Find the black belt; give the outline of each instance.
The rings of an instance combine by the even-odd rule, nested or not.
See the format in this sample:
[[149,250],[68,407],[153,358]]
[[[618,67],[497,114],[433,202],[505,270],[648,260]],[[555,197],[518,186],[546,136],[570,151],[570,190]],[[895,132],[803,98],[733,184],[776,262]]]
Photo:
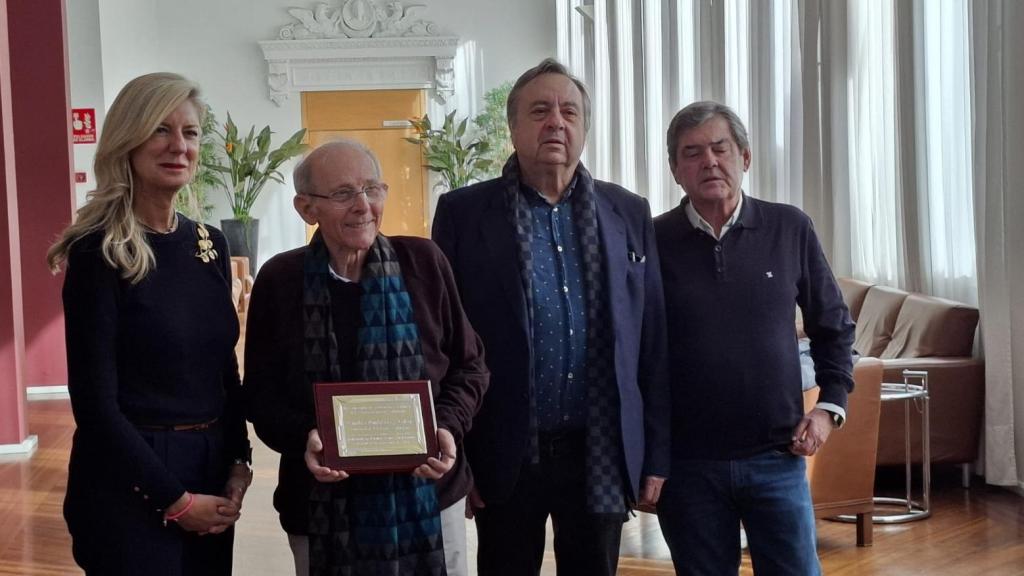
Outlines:
[[540,432],[538,435],[538,449],[540,457],[557,458],[561,458],[572,455],[583,455],[586,444],[586,435],[584,431],[573,431],[569,432]]
[[211,427],[219,420],[215,418],[209,421],[198,423],[165,425],[151,424],[134,424],[137,428],[145,430],[168,431],[194,431],[205,430]]

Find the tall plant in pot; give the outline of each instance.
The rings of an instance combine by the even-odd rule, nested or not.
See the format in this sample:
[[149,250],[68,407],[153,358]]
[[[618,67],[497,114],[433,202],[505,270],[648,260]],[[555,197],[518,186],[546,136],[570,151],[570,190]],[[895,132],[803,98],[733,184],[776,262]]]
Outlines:
[[227,195],[233,218],[220,221],[232,255],[249,257],[251,268],[256,269],[256,258],[258,247],[258,219],[252,216],[252,208],[267,182],[271,180],[284,183],[279,167],[286,161],[303,152],[307,147],[302,141],[307,130],[301,128],[277,148],[271,149],[271,131],[268,125],[257,133],[253,125],[244,138],[240,138],[238,128],[228,113],[224,131],[217,133],[223,145],[221,154],[208,167],[217,172]]
[[483,95],[484,107],[482,112],[473,118],[473,123],[477,126],[482,138],[489,144],[482,156],[491,161],[484,175],[485,178],[494,178],[500,176],[504,165],[514,152],[507,120],[507,112],[506,105],[509,94],[513,86],[512,82],[506,82],[488,91]]
[[466,132],[470,127],[468,117],[460,121],[455,120],[456,110],[445,115],[444,121],[440,128],[433,126],[428,115],[410,120],[417,136],[405,138],[408,142],[421,146],[423,152],[424,164],[429,170],[439,173],[441,180],[439,184],[449,191],[484,179],[493,162],[485,156],[490,146],[488,141],[477,136],[472,136]]
[[221,148],[220,139],[217,133],[217,121],[215,115],[208,105],[206,105],[201,128],[202,134],[200,141],[199,164],[191,183],[179,191],[175,198],[175,209],[194,221],[205,222],[210,218],[214,207],[209,198],[210,191],[214,190],[220,183],[219,174],[209,166],[215,163],[218,152]]
[[473,183],[499,176],[505,163],[514,151],[506,118],[506,102],[513,85],[507,82],[488,91],[484,96],[484,110],[472,119],[466,118],[456,122],[456,110],[448,113],[440,127],[433,126],[428,116],[410,119],[416,136],[405,140],[422,147],[425,168],[440,174],[438,185],[448,191]]

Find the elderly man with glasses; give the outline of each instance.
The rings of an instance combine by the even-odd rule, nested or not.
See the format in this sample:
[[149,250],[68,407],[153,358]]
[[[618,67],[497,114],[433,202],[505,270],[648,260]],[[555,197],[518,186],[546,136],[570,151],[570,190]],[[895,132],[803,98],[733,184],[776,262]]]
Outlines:
[[[309,245],[277,255],[263,266],[252,292],[246,335],[244,386],[249,416],[260,439],[282,455],[274,504],[295,556],[296,574],[370,574],[437,575],[466,573],[464,507],[471,480],[461,443],[480,404],[489,379],[480,341],[463,312],[449,265],[440,250],[428,239],[384,236],[379,231],[387,191],[376,156],[361,143],[346,140],[324,144],[309,154],[295,170],[295,208],[306,223],[319,226]],[[315,424],[313,382],[431,380],[440,453],[409,474],[350,474],[322,465],[323,446]]]

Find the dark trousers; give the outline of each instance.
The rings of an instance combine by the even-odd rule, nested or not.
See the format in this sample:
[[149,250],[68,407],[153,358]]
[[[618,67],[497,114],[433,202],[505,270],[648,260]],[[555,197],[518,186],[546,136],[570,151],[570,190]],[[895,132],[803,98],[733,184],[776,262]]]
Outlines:
[[[230,576],[232,569],[233,527],[218,535],[200,535],[185,531],[174,523],[163,524],[163,515],[141,495],[119,482],[119,475],[109,470],[109,457],[88,442],[81,442],[80,434],[72,448],[64,513],[72,539],[72,555],[88,576],[146,575],[151,576]],[[188,491],[206,494],[221,494],[227,475],[221,428],[215,427],[199,431],[140,431],[140,436],[147,442],[170,473],[176,475]]]
[[587,512],[585,490],[584,440],[582,434],[571,436],[540,436],[540,464],[524,464],[515,488],[509,500],[499,503],[485,502],[486,508],[477,510],[475,515],[478,534],[478,573],[482,576],[518,576],[539,575],[544,554],[546,521],[550,514],[554,532],[554,549],[558,576],[612,576],[616,572],[622,526],[626,514],[595,514]]

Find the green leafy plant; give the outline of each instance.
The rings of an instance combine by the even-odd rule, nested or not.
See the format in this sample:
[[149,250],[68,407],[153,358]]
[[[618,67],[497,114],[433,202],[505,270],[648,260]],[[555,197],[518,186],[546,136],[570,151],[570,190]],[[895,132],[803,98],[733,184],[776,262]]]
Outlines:
[[467,135],[469,119],[465,118],[456,124],[455,117],[455,110],[445,116],[444,122],[440,129],[433,127],[427,114],[423,118],[410,120],[417,136],[406,140],[423,148],[425,167],[440,174],[444,185],[449,191],[486,178],[493,161],[486,156],[490,145],[487,140]]
[[[239,138],[239,132],[229,113],[222,133],[216,132],[222,145],[221,154],[206,166],[218,174],[220,181],[225,188],[234,218],[244,221],[250,220],[252,207],[268,180],[285,183],[278,169],[285,161],[305,151],[306,145],[302,143],[306,130],[300,129],[276,149],[270,149],[272,131],[267,125],[257,134],[253,125],[244,138]],[[227,163],[221,164],[222,158]]]
[[498,177],[503,166],[514,151],[507,120],[506,103],[510,92],[513,86],[512,82],[507,82],[486,92],[483,97],[485,105],[483,111],[473,119],[483,139],[488,142],[488,147],[483,156],[493,162],[485,175],[489,178]]
[[210,168],[211,164],[215,162],[219,146],[216,132],[217,120],[215,115],[207,104],[201,128],[202,133],[200,144],[198,165],[192,182],[178,193],[175,198],[175,209],[195,221],[200,222],[208,221],[214,207],[210,201],[208,192],[220,184],[220,180],[216,171]]

